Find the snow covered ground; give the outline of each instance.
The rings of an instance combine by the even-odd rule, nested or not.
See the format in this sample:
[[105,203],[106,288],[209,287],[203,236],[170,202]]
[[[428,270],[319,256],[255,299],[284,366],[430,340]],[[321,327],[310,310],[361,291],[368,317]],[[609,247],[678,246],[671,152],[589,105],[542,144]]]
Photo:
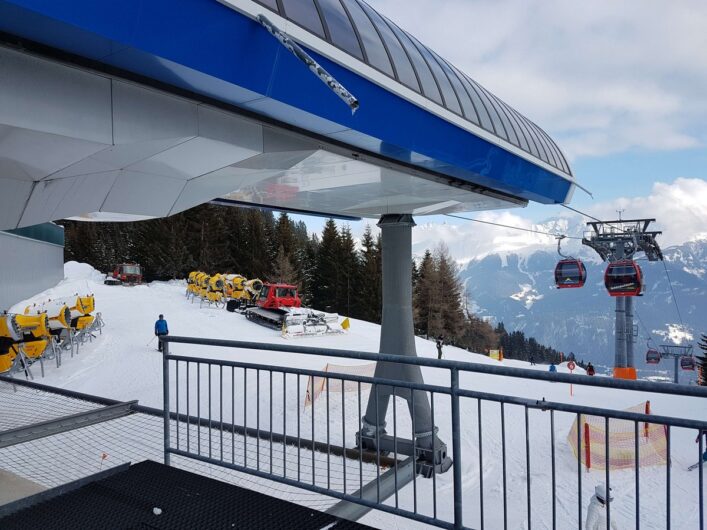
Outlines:
[[[20,313],[29,302],[78,293],[95,293],[96,307],[107,324],[102,335],[82,348],[80,355],[70,358],[66,354],[60,369],[48,363],[43,383],[122,400],[138,399],[142,405],[162,407],[161,358],[156,352],[152,326],[159,313],[164,314],[173,335],[317,346],[376,352],[379,340],[379,325],[353,320],[348,334],[284,340],[278,332],[247,321],[243,316],[186,301],[184,282],[160,282],[132,287],[103,286],[102,276],[89,266],[70,262],[65,266],[66,278],[59,285],[12,308]],[[484,488],[484,521],[488,528],[502,528],[502,458],[500,407],[497,403],[481,402],[483,467],[479,458],[479,408],[476,400],[462,400],[462,475],[464,479],[464,521],[467,526],[480,527],[480,478]],[[649,398],[653,414],[702,419],[707,418],[707,404],[697,399],[575,386],[571,397],[569,385],[468,373],[460,375],[462,387],[487,392],[624,410]],[[696,432],[672,429],[671,506],[673,528],[698,528],[698,474],[685,469],[697,460]],[[551,528],[550,418],[547,412],[529,410],[532,521],[535,528]],[[527,528],[526,494],[525,410],[520,407],[505,405],[509,528]],[[566,439],[575,415],[555,413],[555,437],[557,476],[556,492],[558,528],[575,528],[577,519],[577,462]],[[355,365],[357,361],[273,352],[259,352],[178,345],[172,345],[172,353],[283,366],[323,369],[327,362]],[[666,468],[641,468],[641,528],[666,528]],[[281,431],[285,408],[288,434],[296,433],[297,416],[301,419],[303,437],[311,436],[311,409],[302,407],[306,382],[302,380],[299,388],[288,378],[286,395],[279,384],[273,383],[274,430]],[[611,483],[615,493],[612,514],[621,528],[634,528],[635,495],[633,471],[611,471]],[[437,477],[437,513],[440,518],[452,520],[452,472]],[[435,398],[435,411],[440,437],[451,448],[450,402],[443,395]],[[356,394],[345,396],[346,437],[342,442],[352,447],[358,426]],[[374,511],[361,521],[382,528],[415,528],[414,523]],[[331,443],[341,443],[341,395],[331,393]],[[420,513],[433,514],[431,481],[417,480],[417,506]],[[605,481],[604,471],[582,472],[582,503],[585,510],[596,484]],[[488,357],[445,346],[445,359],[497,365]],[[227,403],[223,417],[243,422],[242,388],[237,379],[234,390],[237,404],[233,412]],[[315,405],[315,439],[325,439],[326,409],[319,400]],[[411,430],[404,401],[397,401],[397,427],[399,436]],[[449,385],[448,373],[425,369],[425,381],[430,384]],[[418,338],[417,349],[419,356],[436,357],[435,343]],[[413,484],[399,492],[400,507],[413,508]],[[505,360],[503,366],[547,370],[547,366],[529,366],[524,362]],[[268,396],[268,374],[261,374],[261,396]],[[249,379],[248,402],[254,404],[254,380]],[[260,428],[268,429],[268,417],[260,418]],[[387,419],[390,433],[393,422],[391,405]],[[252,414],[247,415],[247,426],[256,425]],[[228,379],[223,392],[231,392]],[[565,364],[558,371],[567,372]]]

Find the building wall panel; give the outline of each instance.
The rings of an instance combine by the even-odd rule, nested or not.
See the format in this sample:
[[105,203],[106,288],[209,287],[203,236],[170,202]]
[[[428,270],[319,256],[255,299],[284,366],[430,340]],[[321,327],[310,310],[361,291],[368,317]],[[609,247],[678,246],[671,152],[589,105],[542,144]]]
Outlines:
[[63,246],[0,232],[0,288],[0,311],[7,310],[13,305],[42,291],[55,285],[63,279],[64,250]]

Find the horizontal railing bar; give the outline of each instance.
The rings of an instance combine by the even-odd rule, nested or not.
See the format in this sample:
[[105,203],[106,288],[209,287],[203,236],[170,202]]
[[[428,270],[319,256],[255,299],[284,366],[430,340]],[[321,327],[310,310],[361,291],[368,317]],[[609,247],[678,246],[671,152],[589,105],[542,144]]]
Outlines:
[[593,407],[517,397],[469,390],[458,390],[459,397],[477,399],[527,407],[542,410],[549,410],[594,416],[605,417],[612,419],[634,421],[693,429],[707,429],[707,421],[683,418],[654,415]]
[[[234,432],[239,435],[244,435],[279,444],[285,443],[296,448],[298,444],[303,448],[324,453],[329,449],[334,456],[341,456],[358,461],[360,452],[363,462],[371,464],[377,463],[378,459],[377,452],[367,451],[359,452],[359,449],[333,445],[321,442],[289,435],[285,436],[281,433],[268,431],[261,428],[246,427],[224,421],[212,420],[210,428],[209,419],[170,411],[169,415],[171,420],[228,432]],[[395,459],[391,457],[380,456],[381,467],[390,467],[394,465]],[[163,416],[163,411],[159,409],[151,409],[146,407],[146,413]]]
[[3,448],[63,433],[119,418],[134,413],[133,407],[138,403],[136,401],[123,402],[64,416],[7,430],[0,432],[0,448]]
[[707,387],[680,385],[589,376],[556,373],[527,369],[488,365],[477,363],[418,357],[413,357],[382,353],[376,353],[339,349],[300,346],[287,344],[280,344],[174,336],[161,336],[161,340],[172,343],[199,345],[280,352],[384,362],[390,362],[442,369],[456,369],[461,371],[544,381],[570,383],[579,385],[694,397],[707,398]]
[[255,469],[204,456],[169,447],[168,452],[175,455],[196,460],[256,476],[269,480],[282,483],[296,488],[309,490],[313,492],[367,506],[373,509],[397,515],[441,528],[454,529],[454,524],[420,514],[367,500],[323,487],[291,479]]
[[326,372],[318,370],[253,363],[239,361],[206,359],[202,358],[170,354],[166,356],[167,360],[228,367],[232,367],[281,373],[306,375],[326,379],[342,379],[381,386],[389,386],[446,394],[452,394],[451,389],[447,387],[398,380],[355,375],[356,374],[340,374],[336,372]]

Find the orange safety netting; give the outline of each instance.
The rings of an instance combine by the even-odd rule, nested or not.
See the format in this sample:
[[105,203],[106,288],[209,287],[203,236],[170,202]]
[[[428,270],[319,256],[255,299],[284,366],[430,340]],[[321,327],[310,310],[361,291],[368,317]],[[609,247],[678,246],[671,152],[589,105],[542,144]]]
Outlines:
[[[331,378],[321,377],[308,377],[307,388],[304,406],[310,406],[324,391],[333,392],[347,392],[358,391],[359,382],[338,378],[335,374],[340,374],[345,375],[349,374],[369,377],[373,377],[375,371],[376,363],[370,363],[366,364],[350,366],[343,365],[327,364],[322,371],[332,374]],[[367,389],[371,384],[361,383],[361,389]]]
[[[606,455],[606,421],[603,417],[583,415],[574,421],[567,438],[575,456],[579,458],[587,469],[605,470],[607,462]],[[626,420],[612,419],[609,422],[609,454],[608,465],[611,470],[634,468],[636,462],[635,445],[635,422]],[[663,425],[640,422],[638,426],[638,466],[643,467],[667,464],[667,446],[666,431]],[[650,402],[644,402],[628,409],[627,412],[649,413]],[[577,428],[580,428],[580,446],[578,446]]]

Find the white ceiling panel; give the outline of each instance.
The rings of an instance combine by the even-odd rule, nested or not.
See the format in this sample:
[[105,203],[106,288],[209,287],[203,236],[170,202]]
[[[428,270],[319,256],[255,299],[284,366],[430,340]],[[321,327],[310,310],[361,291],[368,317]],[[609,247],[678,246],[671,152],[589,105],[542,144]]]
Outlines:
[[172,208],[184,186],[184,181],[161,176],[152,175],[125,170],[121,170],[113,186],[100,210],[101,211],[153,216],[166,216]]
[[197,137],[128,167],[132,170],[171,177],[186,180],[194,178],[257,155],[261,151],[245,148],[237,144],[232,144],[220,141]]
[[0,47],[0,117],[0,124],[8,125],[101,143],[110,144],[112,139],[111,122],[111,91],[109,78],[7,48]]
[[4,125],[0,125],[0,159],[11,159],[17,164],[16,169],[22,168],[15,174],[4,173],[5,176],[16,178],[25,178],[29,177],[33,180],[39,180],[106,148],[106,144],[49,133]]
[[100,209],[113,185],[119,173],[117,170],[109,172],[79,176],[70,179],[72,183],[71,187],[61,200],[57,205],[53,213],[53,219],[60,219],[80,213],[93,212]]
[[166,139],[194,137],[198,135],[198,119],[197,104],[183,99],[150,89],[119,81],[113,81],[113,99],[114,143],[118,145]]
[[24,206],[29,198],[33,185],[32,181],[22,180],[17,180],[0,176],[0,207],[0,226],[4,229],[11,229],[16,228],[20,220]]

